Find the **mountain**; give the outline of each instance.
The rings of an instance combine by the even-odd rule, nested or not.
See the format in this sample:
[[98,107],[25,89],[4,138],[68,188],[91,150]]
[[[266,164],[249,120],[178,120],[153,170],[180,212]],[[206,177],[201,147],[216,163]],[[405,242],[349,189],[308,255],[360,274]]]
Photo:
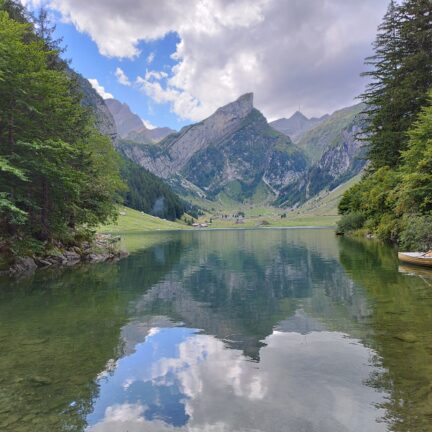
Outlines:
[[363,128],[365,121],[361,113],[364,108],[363,103],[354,106],[338,110],[312,129],[305,133],[297,145],[307,154],[312,163],[308,170],[293,184],[281,190],[277,200],[278,205],[289,206],[299,204],[309,199],[324,190],[331,190],[352,178],[362,171],[366,163],[364,142],[360,140],[358,136]]
[[[125,159],[122,164],[121,175],[123,180],[127,185],[128,190],[123,193],[124,203],[131,208],[169,220],[174,220],[182,215],[186,210],[192,215],[197,209],[181,200],[164,181],[147,170],[129,159]],[[130,111],[128,106],[113,99],[105,100],[96,92],[88,81],[79,74],[69,68],[67,72],[71,78],[75,80],[82,94],[82,104],[91,109],[95,119],[95,124],[101,133],[110,137],[118,152],[117,141],[117,128],[115,118],[109,108],[113,109],[116,114],[117,121],[123,119],[122,126],[138,124],[133,120],[133,116],[137,117],[141,124],[140,127],[144,127],[141,120]],[[157,129],[146,131],[150,132],[156,131],[153,136],[157,137]]]
[[296,111],[289,119],[283,118],[276,120],[270,123],[270,126],[282,133],[290,137],[293,142],[297,143],[306,132],[326,119],[329,115],[325,115],[319,118],[308,118],[298,111]]
[[82,94],[82,98],[81,102],[85,107],[90,108],[94,116],[97,129],[104,135],[109,136],[114,143],[117,137],[117,130],[114,119],[103,98],[96,92],[87,79],[68,67],[66,72],[76,83]]
[[214,198],[222,192],[239,201],[253,197],[257,193],[275,198],[279,190],[297,181],[308,168],[308,162],[303,152],[293,144],[289,137],[271,128],[262,114],[253,107],[253,93],[248,93],[233,102],[218,109],[213,115],[198,123],[185,127],[179,132],[168,136],[158,144],[138,145],[130,141],[122,141],[118,144],[122,152],[131,159],[155,174],[190,189],[195,188],[208,198]]
[[339,110],[327,117],[302,135],[297,145],[304,150],[313,163],[318,162],[323,155],[329,148],[335,146],[342,141],[347,138],[347,134],[341,133],[351,127],[357,120],[361,112],[364,108],[364,104],[356,104],[356,105]]
[[120,138],[129,140],[141,144],[156,143],[175,131],[167,127],[148,129],[138,115],[132,112],[130,108],[126,103],[122,103],[115,99],[107,99],[105,102],[114,119],[119,137]]
[[105,102],[109,110],[114,118],[119,138],[125,138],[128,133],[142,129],[144,126],[142,121],[139,116],[132,112],[127,104],[122,103],[115,99],[106,99]]
[[131,141],[141,144],[147,144],[156,143],[160,141],[172,133],[175,133],[176,131],[167,127],[163,127],[151,129],[147,129],[144,125],[141,129],[132,131],[126,135],[125,139]]

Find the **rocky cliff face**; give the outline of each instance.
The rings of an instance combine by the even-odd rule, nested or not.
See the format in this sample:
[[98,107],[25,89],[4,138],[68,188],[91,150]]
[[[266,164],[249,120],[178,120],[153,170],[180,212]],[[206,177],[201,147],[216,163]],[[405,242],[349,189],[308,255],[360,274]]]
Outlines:
[[277,194],[279,189],[297,180],[307,168],[307,161],[301,150],[294,145],[289,138],[271,128],[262,114],[253,107],[253,94],[249,93],[244,95],[232,103],[218,109],[213,115],[199,123],[183,128],[179,133],[170,135],[157,145],[134,145],[130,142],[122,144],[122,151],[129,157],[155,174],[167,179],[177,175],[200,189],[207,197],[211,198],[222,192],[228,193],[234,198],[239,200],[253,196],[258,187],[265,187],[269,194]]
[[130,132],[139,130],[145,128],[142,121],[139,116],[133,113],[132,112],[127,104],[119,102],[115,99],[106,99],[105,102],[115,121],[119,138],[125,138]]
[[117,139],[117,131],[114,119],[105,103],[104,99],[95,91],[87,79],[86,79],[71,69],[68,69],[68,73],[77,83],[83,94],[82,104],[91,109],[95,118],[95,124],[99,131],[103,134],[110,137],[113,142]]
[[175,131],[166,127],[150,129],[145,126],[139,116],[132,112],[126,103],[122,103],[115,99],[107,99],[105,102],[114,119],[118,132],[119,138],[141,144],[146,144],[157,143]]

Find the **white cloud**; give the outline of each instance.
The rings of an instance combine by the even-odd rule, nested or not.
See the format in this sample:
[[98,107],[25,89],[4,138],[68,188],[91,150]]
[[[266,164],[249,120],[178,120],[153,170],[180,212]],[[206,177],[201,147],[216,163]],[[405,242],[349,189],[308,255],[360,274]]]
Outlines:
[[131,86],[131,83],[129,79],[123,70],[119,67],[117,67],[115,72],[115,76],[116,76],[119,83],[126,86]]
[[149,121],[145,119],[141,118],[141,120],[146,128],[149,129],[154,129],[158,127],[156,126]]
[[148,62],[146,63],[150,65],[153,62],[155,57],[155,53],[153,52],[151,52],[148,56],[146,61]]
[[169,77],[167,76],[169,75],[165,72],[161,71],[157,71],[147,70],[145,74],[145,80],[151,81],[152,79],[159,80]]
[[140,83],[143,91],[157,102],[170,103],[173,111],[183,118],[198,120],[210,114],[218,107],[233,100],[243,93],[254,91],[256,105],[270,119],[290,114],[300,107],[307,115],[319,115],[352,103],[354,97],[362,91],[365,82],[358,75],[364,68],[362,59],[370,53],[377,26],[386,8],[387,0],[284,0],[196,0],[146,2],[134,0],[53,0],[51,5],[62,13],[63,18],[73,23],[79,31],[87,32],[97,44],[101,53],[109,57],[132,58],[139,55],[138,42],[160,39],[170,32],[176,32],[180,39],[173,57],[177,62],[170,72],[167,82],[162,84],[144,77]]
[[114,98],[114,96],[110,93],[106,91],[102,85],[100,85],[97,79],[88,79],[88,80],[92,86],[103,99],[107,99]]

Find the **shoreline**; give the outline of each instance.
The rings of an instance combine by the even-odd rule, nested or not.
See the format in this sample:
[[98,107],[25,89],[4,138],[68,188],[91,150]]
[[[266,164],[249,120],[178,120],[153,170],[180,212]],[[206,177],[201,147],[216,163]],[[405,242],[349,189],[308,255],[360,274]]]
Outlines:
[[221,227],[209,228],[211,227],[203,228],[192,228],[188,227],[181,229],[180,228],[174,229],[141,230],[121,231],[111,232],[105,231],[101,231],[101,234],[109,234],[118,236],[140,234],[144,234],[184,232],[208,232],[213,231],[256,230],[271,230],[300,229],[336,229],[335,225],[304,225],[282,226],[278,226],[267,226],[245,227]]
[[84,242],[79,246],[75,246],[67,247],[63,244],[59,243],[41,255],[18,256],[13,258],[11,263],[8,268],[0,272],[0,276],[4,277],[17,278],[30,276],[38,270],[50,268],[68,268],[76,266],[80,264],[89,264],[116,261],[127,256],[128,252],[120,248],[121,236],[104,233],[97,233],[94,239],[90,242]]

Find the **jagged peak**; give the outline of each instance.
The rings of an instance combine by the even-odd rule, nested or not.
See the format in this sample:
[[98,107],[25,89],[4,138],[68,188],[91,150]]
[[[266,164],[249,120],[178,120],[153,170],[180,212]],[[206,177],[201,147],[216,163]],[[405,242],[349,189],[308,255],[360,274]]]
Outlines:
[[307,120],[305,121],[309,120],[305,115],[298,110],[289,118],[292,119],[296,119]]
[[246,117],[253,109],[253,92],[248,93],[244,94],[234,101],[227,104],[217,109],[216,114],[228,114],[233,115],[240,118]]

